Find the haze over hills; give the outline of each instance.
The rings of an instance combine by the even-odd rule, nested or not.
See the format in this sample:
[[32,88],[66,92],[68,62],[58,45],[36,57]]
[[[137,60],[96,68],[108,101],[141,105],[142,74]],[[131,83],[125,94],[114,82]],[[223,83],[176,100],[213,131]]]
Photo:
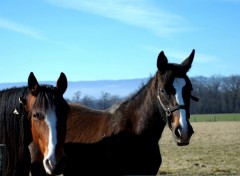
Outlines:
[[[68,86],[67,90],[64,95],[64,97],[68,99],[72,99],[72,98],[77,91],[81,91],[81,98],[87,95],[88,96],[96,98],[99,98],[103,92],[111,93],[109,94],[112,95],[116,95],[120,97],[124,97],[138,90],[141,86],[142,84],[147,82],[148,78],[138,78],[136,79],[116,80],[109,80],[89,81],[75,81],[77,82],[68,81]],[[0,90],[12,87],[17,87],[26,86],[28,82],[18,82],[16,83],[0,83]],[[45,81],[41,82],[41,81],[38,83],[43,84],[47,84],[54,85],[55,87],[56,82],[54,81]]]

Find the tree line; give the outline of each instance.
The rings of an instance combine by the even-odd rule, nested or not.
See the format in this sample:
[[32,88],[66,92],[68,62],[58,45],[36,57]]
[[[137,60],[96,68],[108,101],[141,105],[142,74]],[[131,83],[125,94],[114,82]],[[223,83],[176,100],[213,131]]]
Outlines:
[[198,114],[202,114],[225,113],[239,113],[240,111],[240,76],[238,75],[234,75],[225,77],[221,76],[217,75],[219,76],[212,76],[208,78],[204,77],[196,77],[191,79],[194,90],[193,89],[193,94],[199,97],[200,99],[198,103],[192,103],[191,110],[192,113]]
[[[226,113],[240,113],[240,75],[223,76],[219,75],[213,75],[215,76],[207,77],[200,76],[196,77],[191,77],[190,79],[192,83],[193,88],[192,95],[193,95],[199,98],[198,102],[191,101],[191,114],[203,114]],[[76,102],[81,104],[92,108],[97,109],[103,110],[108,108],[114,104],[122,101],[127,97],[120,97],[116,95],[112,95],[107,92],[102,92],[100,98],[96,99],[88,95],[81,97],[81,92],[80,90],[73,94],[75,95],[69,101]]]

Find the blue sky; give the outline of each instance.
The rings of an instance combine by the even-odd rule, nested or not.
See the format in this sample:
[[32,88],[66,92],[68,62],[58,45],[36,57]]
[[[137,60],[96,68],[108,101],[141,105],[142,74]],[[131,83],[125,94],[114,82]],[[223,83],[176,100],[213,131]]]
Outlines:
[[30,72],[33,71],[39,81],[56,81],[61,71],[65,73],[69,81],[98,80],[111,80],[141,78],[145,78],[155,74],[157,58],[160,51],[164,51],[170,62],[180,63],[195,49],[195,58],[191,69],[187,75],[192,76],[209,76],[218,75],[227,76],[240,74],[240,0],[172,0],[166,1],[150,0],[46,0],[0,0],[0,56],[1,60],[0,73],[0,83],[15,82],[26,82]]

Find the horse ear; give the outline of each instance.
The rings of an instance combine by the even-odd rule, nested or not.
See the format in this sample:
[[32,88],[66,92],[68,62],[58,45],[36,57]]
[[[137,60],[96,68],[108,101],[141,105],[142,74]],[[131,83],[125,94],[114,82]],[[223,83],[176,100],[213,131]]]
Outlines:
[[61,95],[62,94],[63,95],[67,88],[67,77],[66,76],[62,71],[56,85],[57,88]]
[[168,60],[165,55],[163,51],[161,51],[158,56],[157,63],[157,67],[160,72],[165,72],[167,67],[168,61]]
[[194,48],[188,58],[185,59],[181,64],[181,65],[185,71],[185,72],[189,72],[187,71],[191,68],[191,64],[192,64],[195,52]]
[[28,88],[32,95],[37,96],[39,92],[40,86],[38,83],[37,79],[36,78],[33,73],[34,72],[31,72],[28,78]]

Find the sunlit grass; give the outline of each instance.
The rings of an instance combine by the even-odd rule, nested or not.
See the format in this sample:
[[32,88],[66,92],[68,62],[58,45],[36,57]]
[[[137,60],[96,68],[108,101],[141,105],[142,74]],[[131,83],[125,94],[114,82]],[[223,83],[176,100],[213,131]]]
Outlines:
[[162,156],[163,161],[159,173],[161,175],[240,175],[240,121],[234,122],[203,122],[191,123],[193,127],[195,132],[192,137],[190,144],[187,146],[181,147],[177,146],[173,140],[170,130],[166,127],[165,129],[159,144],[160,144],[160,149]]

